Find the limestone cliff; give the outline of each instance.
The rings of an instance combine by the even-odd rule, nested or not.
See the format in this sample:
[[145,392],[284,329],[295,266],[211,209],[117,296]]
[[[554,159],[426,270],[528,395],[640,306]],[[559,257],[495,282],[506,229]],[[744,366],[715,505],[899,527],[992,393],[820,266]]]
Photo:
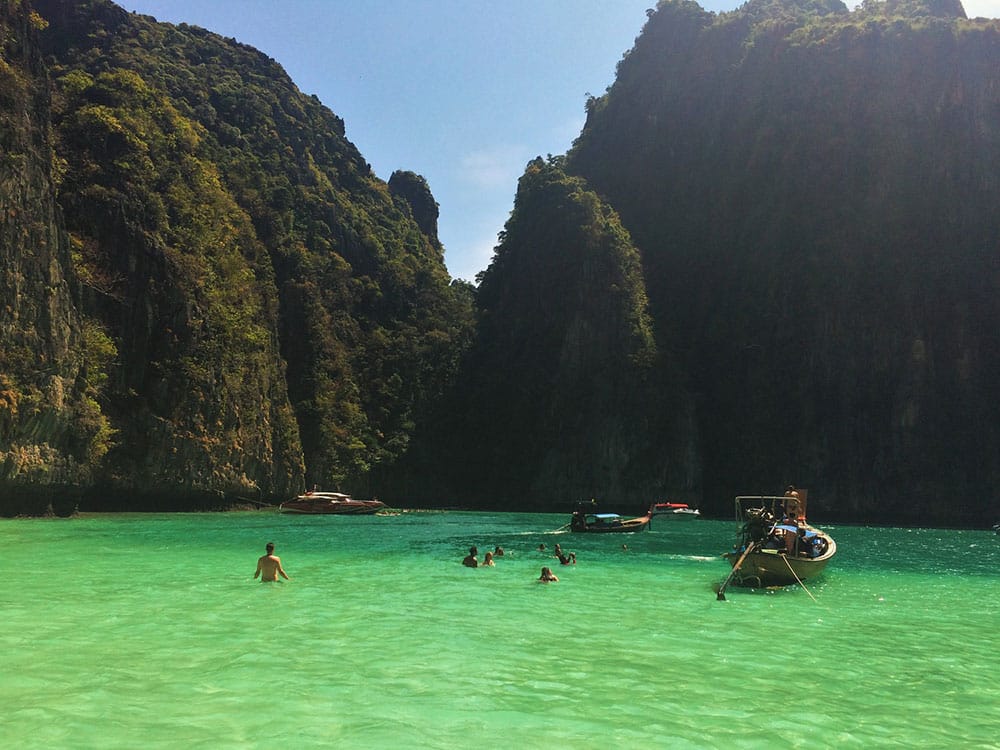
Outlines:
[[617,209],[640,250],[655,318],[676,323],[671,341],[683,355],[685,372],[697,395],[707,504],[721,511],[733,493],[772,491],[790,482],[809,487],[817,512],[853,517],[980,523],[1000,492],[1000,276],[997,272],[1000,186],[999,86],[1000,26],[994,21],[967,21],[959,3],[869,2],[850,14],[840,3],[752,2],[732,13],[715,15],[683,0],[660,3],[605,96],[589,101],[587,125],[569,158],[569,170],[582,176]]
[[194,27],[161,24],[101,0],[4,1],[0,27],[4,46],[0,131],[5,149],[0,171],[0,327],[0,452],[6,477],[23,483],[15,496],[56,481],[72,488],[82,508],[169,509],[224,506],[235,501],[278,501],[312,483],[368,492],[374,470],[399,458],[429,401],[449,379],[469,326],[469,303],[450,286],[435,228],[436,206],[428,189],[399,196],[377,178],[344,133],[344,123],[318,101],[299,92],[278,64],[253,49]]
[[80,314],[76,301],[69,248],[55,201],[54,157],[51,140],[49,82],[34,40],[44,22],[18,1],[0,0],[0,95],[0,340],[4,341],[0,351],[0,512],[43,512],[54,498],[57,512],[72,508],[75,501],[69,488],[91,481],[94,463],[100,456],[107,428],[97,402],[100,362],[86,356],[85,339],[88,331],[96,337],[100,333]]
[[566,177],[558,159],[531,161],[520,180],[514,208],[489,269],[484,273],[476,297],[479,319],[474,343],[455,391],[443,398],[440,421],[415,461],[410,492],[449,497],[455,502],[525,510],[566,509],[578,500],[595,497],[624,511],[645,506],[668,485],[684,498],[697,496],[700,474],[693,460],[696,437],[691,406],[669,352],[657,352],[637,253],[616,214],[577,178]]

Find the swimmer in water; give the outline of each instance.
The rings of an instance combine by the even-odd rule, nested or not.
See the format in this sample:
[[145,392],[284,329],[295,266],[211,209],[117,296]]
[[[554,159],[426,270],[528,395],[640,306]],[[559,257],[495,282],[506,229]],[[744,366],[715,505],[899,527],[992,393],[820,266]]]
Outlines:
[[541,570],[541,574],[538,580],[540,582],[548,583],[549,582],[556,582],[560,579],[554,575],[549,567],[543,567]]
[[291,580],[282,567],[280,558],[273,554],[274,548],[274,544],[269,541],[266,545],[266,554],[258,559],[257,567],[253,577],[255,580],[259,575],[262,582],[271,582],[278,581],[279,574],[287,580]]

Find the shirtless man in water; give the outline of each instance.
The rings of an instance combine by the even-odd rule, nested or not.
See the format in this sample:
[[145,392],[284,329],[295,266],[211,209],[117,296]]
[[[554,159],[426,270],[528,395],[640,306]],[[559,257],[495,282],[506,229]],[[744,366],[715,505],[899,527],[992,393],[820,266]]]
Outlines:
[[266,555],[262,556],[258,559],[257,568],[253,576],[255,580],[259,575],[262,581],[277,581],[279,573],[285,580],[290,580],[281,565],[280,558],[273,554],[274,548],[274,544],[270,542],[266,544]]

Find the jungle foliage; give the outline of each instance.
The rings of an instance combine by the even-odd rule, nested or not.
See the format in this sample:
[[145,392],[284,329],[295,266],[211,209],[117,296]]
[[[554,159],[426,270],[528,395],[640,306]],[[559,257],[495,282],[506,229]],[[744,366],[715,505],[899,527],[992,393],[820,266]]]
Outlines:
[[162,24],[100,0],[38,0],[30,5],[52,87],[53,172],[72,253],[71,274],[79,281],[78,310],[102,331],[114,356],[106,357],[100,412],[107,419],[103,447],[91,456],[109,482],[127,485],[194,486],[279,497],[308,483],[364,490],[371,471],[404,453],[419,415],[450,379],[472,328],[471,299],[449,280],[436,232],[436,206],[422,177],[405,172],[408,189],[392,193],[345,137],[343,122],[315,98],[301,94],[277,63],[255,50],[194,26]]

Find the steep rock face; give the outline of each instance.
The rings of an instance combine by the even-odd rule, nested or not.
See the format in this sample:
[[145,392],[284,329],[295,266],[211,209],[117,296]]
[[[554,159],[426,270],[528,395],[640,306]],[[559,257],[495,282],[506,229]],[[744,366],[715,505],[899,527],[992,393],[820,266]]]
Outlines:
[[440,247],[438,236],[438,226],[439,208],[425,179],[421,176],[409,171],[395,171],[390,177],[388,184],[389,189],[393,196],[399,197],[410,209],[414,218],[421,230],[436,246]]
[[584,176],[619,212],[641,251],[654,316],[675,322],[676,344],[697,397],[707,504],[720,510],[736,492],[771,491],[790,481],[810,488],[815,510],[857,517],[969,522],[982,518],[1000,489],[1000,357],[997,256],[1000,141],[996,79],[1000,42],[996,23],[963,21],[964,12],[940,3],[910,4],[912,23],[900,20],[900,3],[818,13],[801,3],[770,3],[766,22],[759,19],[760,4],[717,17],[688,2],[665,2],[650,19],[606,96],[588,102],[588,122],[569,159],[569,170]]
[[656,351],[637,254],[616,216],[578,179],[566,177],[557,163],[535,159],[521,178],[513,211],[491,265],[484,274],[476,298],[479,315],[476,338],[458,392],[446,400],[450,408],[441,433],[443,446],[433,453],[452,478],[455,499],[507,508],[540,509],[569,506],[577,500],[594,498],[621,508],[637,508],[668,487],[680,493],[696,493],[697,469],[688,463],[694,441],[689,406],[676,380],[669,377],[672,363]]
[[[277,499],[311,483],[367,493],[377,486],[378,472],[404,452],[417,421],[453,373],[470,324],[468,305],[450,285],[438,239],[414,220],[419,212],[380,181],[344,134],[344,123],[315,98],[302,95],[276,62],[251,48],[195,27],[161,24],[103,1],[39,0],[33,4],[49,26],[40,37],[56,89],[54,122],[66,174],[60,192],[86,312],[101,322],[117,352],[109,380],[105,410],[118,433],[103,464],[98,494],[116,493],[118,505],[181,494]],[[435,203],[427,191],[416,204]]]
[[[85,326],[75,302],[69,249],[54,200],[53,157],[49,124],[50,108],[48,81],[34,40],[42,22],[21,3],[4,0],[0,1],[0,239],[0,397],[0,514],[41,513],[67,486],[89,481],[94,460],[100,451],[94,441],[103,424],[99,406],[91,399],[97,391],[88,380],[88,363],[84,352]],[[25,486],[49,488],[28,493]],[[57,512],[66,509],[57,502]]]

